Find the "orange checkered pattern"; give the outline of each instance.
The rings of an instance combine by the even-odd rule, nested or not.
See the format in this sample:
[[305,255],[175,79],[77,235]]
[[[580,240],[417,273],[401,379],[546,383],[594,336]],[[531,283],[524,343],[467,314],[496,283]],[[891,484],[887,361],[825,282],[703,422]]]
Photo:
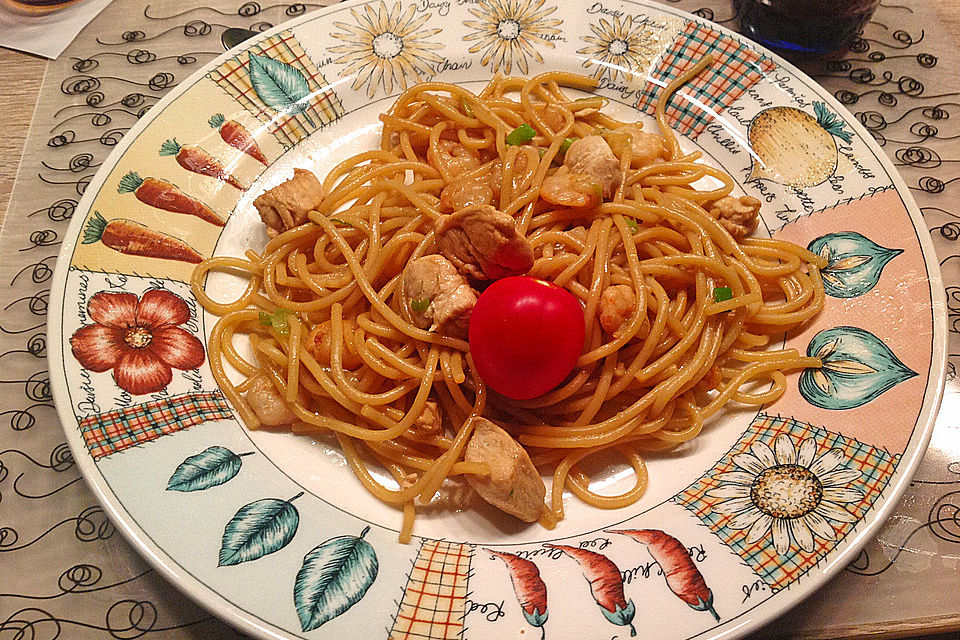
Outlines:
[[[901,457],[850,438],[788,418],[760,413],[735,445],[704,476],[672,499],[696,515],[755,571],[773,591],[784,588],[821,562],[851,530],[855,529],[887,485]],[[706,492],[723,484],[716,478],[720,474],[740,469],[733,461],[734,456],[748,451],[755,442],[764,442],[773,448],[776,437],[784,433],[790,436],[797,448],[803,440],[813,437],[817,445],[817,458],[834,448],[842,451],[845,459],[841,466],[860,470],[860,477],[844,486],[861,491],[865,496],[862,501],[846,503],[841,506],[857,519],[854,523],[829,522],[836,534],[833,541],[815,537],[814,551],[804,551],[794,542],[784,555],[776,551],[770,534],[751,544],[746,543],[747,530],[732,529],[728,525],[734,516],[722,515],[713,509],[725,499],[709,497]]]
[[186,394],[84,417],[79,423],[81,434],[87,447],[94,459],[99,459],[111,454],[154,440],[160,437],[207,421],[232,418],[232,413],[220,391]]
[[227,61],[207,75],[231,95],[246,109],[255,115],[286,148],[290,148],[312,132],[332,122],[343,115],[345,111],[339,99],[315,64],[306,54],[291,32],[284,31],[267,39],[254,46],[250,51],[285,63],[298,70],[307,81],[311,96],[304,113],[278,113],[260,99],[252,85],[248,74],[249,58],[247,52]]
[[703,58],[708,52],[714,56],[714,63],[672,96],[665,111],[669,124],[682,134],[694,138],[702,132],[717,113],[728,107],[745,91],[776,66],[771,61],[734,38],[695,22],[690,22],[680,36],[662,56],[649,74],[645,88],[641,93],[637,108],[651,114],[655,111],[660,94],[665,86]]
[[408,579],[402,600],[389,636],[390,640],[411,640],[415,639],[444,640],[462,638],[470,567],[473,550],[471,546],[443,541],[429,540],[423,542]]

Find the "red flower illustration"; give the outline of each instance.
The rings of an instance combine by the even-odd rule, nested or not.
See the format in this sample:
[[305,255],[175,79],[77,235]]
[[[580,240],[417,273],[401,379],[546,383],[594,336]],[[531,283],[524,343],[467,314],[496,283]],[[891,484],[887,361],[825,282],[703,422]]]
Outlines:
[[87,305],[88,313],[94,323],[80,328],[70,338],[72,352],[83,368],[96,372],[113,371],[113,377],[121,388],[137,396],[160,391],[172,381],[172,368],[187,370],[196,368],[204,362],[205,356],[203,345],[197,338],[179,326],[191,318],[189,308],[179,296],[162,289],[147,290],[140,298],[131,293],[100,292],[91,297]]

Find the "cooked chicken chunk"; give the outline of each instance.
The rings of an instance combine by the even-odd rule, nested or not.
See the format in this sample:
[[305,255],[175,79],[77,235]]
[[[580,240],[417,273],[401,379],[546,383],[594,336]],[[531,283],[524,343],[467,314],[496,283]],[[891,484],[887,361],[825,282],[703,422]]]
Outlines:
[[436,223],[436,240],[441,252],[460,270],[479,280],[491,280],[513,275],[523,275],[533,266],[533,251],[528,241],[516,229],[514,219],[489,205],[474,205],[444,217]]
[[629,285],[613,285],[605,288],[601,294],[599,305],[599,316],[600,324],[607,333],[615,337],[619,337],[628,324],[637,307],[637,300],[633,287]]
[[416,419],[413,425],[413,430],[416,435],[425,436],[437,434],[441,432],[442,428],[442,417],[438,403],[432,400],[428,400],[421,415]]
[[612,197],[621,183],[622,177],[619,160],[603,137],[596,135],[592,135],[578,139],[571,144],[564,157],[563,165],[569,168],[571,173],[587,175],[597,182],[601,187],[603,198],[608,199]]
[[724,228],[736,239],[744,238],[758,228],[761,203],[758,199],[748,196],[737,197],[733,196],[725,196],[705,206],[711,216],[717,219]]
[[404,302],[413,323],[422,328],[456,337],[466,337],[471,314],[477,300],[477,295],[450,261],[439,255],[429,255],[410,261],[404,271]]
[[490,471],[490,476],[466,475],[467,481],[483,499],[501,510],[526,522],[536,522],[544,507],[545,485],[525,449],[516,442],[506,431],[485,418],[477,417],[474,421],[474,432],[466,447],[464,458],[466,462],[482,462],[488,464]]
[[288,425],[294,422],[296,418],[285,401],[280,395],[272,383],[266,375],[261,374],[255,377],[245,396],[247,402],[262,425],[273,427]]
[[263,193],[254,200],[254,205],[267,228],[267,234],[273,237],[282,232],[300,225],[306,221],[308,213],[319,206],[325,195],[322,185],[315,175],[307,170],[296,168],[292,178]]
[[[332,342],[331,321],[324,321],[311,330],[305,342],[306,349],[319,363],[327,366],[331,365]],[[346,369],[354,369],[362,365],[362,360],[353,348],[352,337],[356,327],[354,320],[346,319],[342,322],[343,330],[341,349],[341,364]]]
[[639,123],[629,123],[616,129],[616,133],[624,133],[629,135],[631,143],[631,167],[641,167],[666,160],[667,150],[661,136],[643,131]]

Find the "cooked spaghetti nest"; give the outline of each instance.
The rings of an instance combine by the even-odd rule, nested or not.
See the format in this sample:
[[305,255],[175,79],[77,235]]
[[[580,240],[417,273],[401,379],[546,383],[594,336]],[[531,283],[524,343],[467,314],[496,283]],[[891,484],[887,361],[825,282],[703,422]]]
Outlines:
[[[478,95],[453,84],[429,82],[407,89],[381,118],[381,148],[357,154],[329,170],[302,223],[287,210],[263,252],[204,260],[193,274],[192,289],[205,309],[220,316],[209,338],[209,360],[223,392],[251,430],[268,423],[302,434],[333,433],[360,483],[378,499],[404,510],[401,539],[409,538],[415,510],[490,479],[493,463],[465,455],[476,426],[488,420],[508,432],[522,453],[553,484],[535,514],[546,527],[562,518],[564,490],[597,507],[618,508],[638,501],[648,481],[642,452],[674,447],[698,435],[707,420],[727,404],[758,405],[772,402],[786,390],[786,372],[821,365],[818,360],[772,345],[821,310],[823,259],[790,242],[746,236],[722,211],[750,198],[732,198],[733,178],[682,151],[663,114],[667,97],[710,62],[706,59],[665,89],[656,113],[660,134],[605,115],[603,97],[570,98],[560,87],[591,89],[594,79],[553,71],[529,79],[494,77]],[[490,391],[476,372],[465,333],[417,325],[403,290],[406,265],[439,252],[436,229],[462,204],[478,197],[512,219],[516,232],[533,250],[528,275],[562,286],[582,303],[586,333],[582,352],[571,374],[556,388],[531,400],[513,400]],[[562,164],[571,140],[601,136],[615,156],[620,180],[613,189],[583,181]],[[607,451],[624,458],[636,471],[635,486],[613,497],[595,492],[581,466],[586,458]],[[244,294],[230,303],[217,302],[203,289],[210,271],[238,272],[248,279]],[[236,345],[241,334],[248,339],[256,360],[245,359]],[[723,186],[703,191],[692,186],[706,176]],[[227,364],[244,378],[236,385],[227,374]],[[575,196],[587,198],[566,206],[551,203]],[[471,288],[485,284],[465,272]],[[514,131],[531,129],[518,144]],[[609,292],[620,290],[628,305]]]

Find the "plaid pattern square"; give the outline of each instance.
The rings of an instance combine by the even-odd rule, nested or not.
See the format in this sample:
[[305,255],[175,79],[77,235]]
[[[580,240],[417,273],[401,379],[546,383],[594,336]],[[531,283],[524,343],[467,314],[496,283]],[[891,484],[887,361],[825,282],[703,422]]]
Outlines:
[[232,418],[232,414],[226,401],[219,391],[186,394],[85,417],[79,423],[81,434],[88,449],[95,460],[153,440],[157,438],[207,421]]
[[682,134],[694,138],[706,128],[713,116],[732,104],[740,95],[775,67],[770,60],[733,38],[695,22],[689,22],[680,36],[660,58],[648,76],[646,86],[641,92],[637,108],[651,115],[655,110],[659,95],[666,85],[696,63],[708,52],[714,56],[714,63],[672,96],[665,111],[669,124]]
[[435,540],[428,540],[423,542],[408,579],[402,599],[389,636],[390,640],[428,639],[432,640],[462,638],[464,631],[463,625],[471,560],[473,548],[467,545]]
[[249,73],[249,55],[245,52],[239,56],[228,60],[207,75],[262,122],[267,125],[270,131],[284,147],[290,148],[312,132],[332,122],[344,114],[345,110],[336,94],[331,90],[322,91],[328,84],[321,72],[306,54],[291,32],[284,31],[261,42],[252,52],[283,63],[292,71],[301,74],[308,84],[310,97],[305,110],[301,113],[286,113],[278,116],[278,112],[264,101],[252,86]]
[[[693,513],[743,559],[774,592],[786,587],[823,560],[866,514],[889,481],[899,461],[899,456],[847,437],[788,418],[759,414],[740,439],[712,469],[672,500]],[[751,520],[788,505],[796,512],[789,516],[774,517],[773,529],[777,528],[776,520],[781,520],[786,528],[789,543],[778,550],[771,529],[751,539]],[[794,456],[803,457],[801,448],[805,440],[812,440],[816,450],[808,449],[807,460],[793,460],[796,464],[784,465],[783,433],[794,446]],[[812,533],[812,544],[801,545],[798,522],[811,511],[815,514],[803,526]],[[737,496],[736,482],[743,482],[744,473],[754,478],[744,498]],[[766,468],[775,467],[784,473],[760,471],[750,467],[767,458]],[[790,496],[778,501],[787,486]],[[774,478],[781,480],[779,486],[769,481]],[[768,464],[771,457],[775,458],[774,465]]]

